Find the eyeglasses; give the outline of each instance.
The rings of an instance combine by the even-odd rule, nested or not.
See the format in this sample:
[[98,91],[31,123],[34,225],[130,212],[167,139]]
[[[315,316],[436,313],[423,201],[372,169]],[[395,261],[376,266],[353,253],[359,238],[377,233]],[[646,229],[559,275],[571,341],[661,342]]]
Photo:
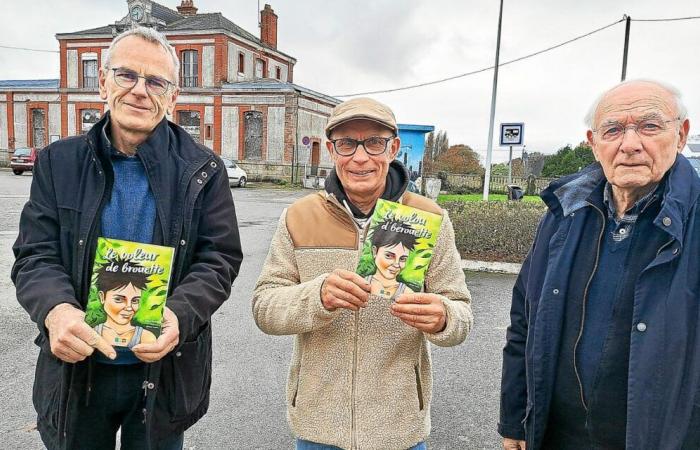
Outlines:
[[598,134],[603,141],[610,142],[616,141],[624,136],[629,128],[634,130],[640,138],[650,137],[654,137],[663,133],[668,128],[666,124],[680,120],[679,118],[669,120],[651,119],[643,120],[626,126],[616,122],[604,124],[596,130],[591,130]]
[[117,85],[126,89],[132,89],[138,82],[139,78],[144,78],[146,89],[151,93],[155,95],[164,95],[173,83],[165,79],[155,76],[142,76],[132,70],[124,68],[111,68],[110,70],[114,72],[114,79]]
[[383,154],[386,150],[388,142],[395,138],[394,136],[390,137],[371,136],[363,140],[358,140],[350,138],[342,138],[329,140],[331,141],[337,154],[341,156],[352,156],[356,151],[359,145],[363,146],[367,154],[375,156]]

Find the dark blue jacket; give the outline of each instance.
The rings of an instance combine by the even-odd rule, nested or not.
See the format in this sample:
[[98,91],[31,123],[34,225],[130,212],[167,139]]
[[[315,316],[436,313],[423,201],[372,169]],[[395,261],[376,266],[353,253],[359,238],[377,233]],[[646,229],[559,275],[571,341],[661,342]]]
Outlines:
[[[686,158],[680,154],[669,173],[660,211],[653,221],[655,230],[664,242],[655,252],[656,257],[645,266],[635,285],[633,324],[631,331],[627,407],[626,448],[637,450],[696,449],[700,448],[700,286],[700,180]],[[541,449],[549,414],[562,329],[567,290],[574,277],[590,277],[593,267],[571,267],[575,252],[584,233],[585,218],[593,206],[586,200],[605,175],[597,162],[578,173],[555,181],[541,195],[549,209],[539,224],[533,245],[523,265],[513,291],[510,326],[507,331],[507,342],[504,348],[499,433],[505,437],[527,440],[527,450]]]
[[[144,143],[139,146],[137,155],[143,162],[156,203],[156,221],[152,242],[176,248],[167,305],[178,316],[180,335],[178,348],[159,361],[148,365],[143,410],[151,446],[165,437],[180,433],[197,421],[208,409],[211,378],[211,338],[210,317],[228,297],[242,260],[242,255],[235,211],[226,171],[219,157],[193,140],[182,128],[163,119]],[[99,134],[108,117],[108,113],[85,135],[59,140],[40,151],[35,165],[30,197],[20,217],[20,233],[13,248],[16,258],[12,273],[18,299],[40,330],[36,343],[40,348],[35,377],[33,399],[38,415],[38,426],[49,449],[71,448],[74,412],[78,402],[89,404],[91,359],[75,364],[64,363],[52,355],[44,322],[49,311],[59,303],[70,303],[83,310],[86,306],[101,212],[111,195],[113,175],[109,154],[99,143]]]

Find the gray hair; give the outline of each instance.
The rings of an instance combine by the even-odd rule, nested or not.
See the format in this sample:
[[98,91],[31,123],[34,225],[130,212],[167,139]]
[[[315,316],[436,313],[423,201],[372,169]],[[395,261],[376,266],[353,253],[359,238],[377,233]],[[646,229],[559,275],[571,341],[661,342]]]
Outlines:
[[585,124],[592,130],[594,126],[595,115],[601,102],[608,93],[617,88],[625,85],[640,82],[654,84],[670,93],[674,99],[678,117],[683,122],[687,117],[687,109],[682,100],[682,96],[679,90],[673,86],[667,83],[651,79],[634,79],[621,82],[599,95],[590,107],[584,119]]
[[116,36],[112,41],[105,55],[102,60],[102,69],[110,69],[110,56],[117,43],[128,36],[136,36],[142,38],[148,42],[160,45],[168,53],[172,60],[174,71],[174,85],[179,86],[179,73],[180,63],[175,50],[172,45],[168,42],[166,37],[155,29],[141,26],[136,26]]

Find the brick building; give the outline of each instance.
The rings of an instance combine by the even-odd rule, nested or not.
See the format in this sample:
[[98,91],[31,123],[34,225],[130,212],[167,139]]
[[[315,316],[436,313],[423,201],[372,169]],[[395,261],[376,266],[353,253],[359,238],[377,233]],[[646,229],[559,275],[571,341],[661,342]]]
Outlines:
[[193,137],[223,156],[240,162],[252,177],[289,177],[292,163],[308,168],[331,165],[327,155],[320,147],[324,138],[323,129],[331,110],[340,101],[293,83],[295,58],[277,49],[277,16],[268,4],[260,13],[260,38],[238,26],[220,13],[200,13],[192,0],[182,0],[175,10],[150,0],[127,0],[125,16],[111,24],[86,30],[56,34],[60,55],[60,78],[52,80],[28,80],[0,81],[0,150],[6,156],[18,147],[41,147],[60,138],[85,133],[105,112],[107,105],[100,99],[98,91],[98,72],[103,56],[114,36],[135,24],[156,28],[167,36],[180,58],[180,95],[171,119],[185,128]]

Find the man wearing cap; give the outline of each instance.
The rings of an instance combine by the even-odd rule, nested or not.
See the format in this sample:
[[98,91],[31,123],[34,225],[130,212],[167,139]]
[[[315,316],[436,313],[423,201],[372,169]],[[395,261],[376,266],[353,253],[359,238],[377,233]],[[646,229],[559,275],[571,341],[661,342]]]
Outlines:
[[[387,106],[368,98],[358,98],[340,104],[333,111],[326,127],[327,147],[335,166],[326,181],[324,190],[299,200],[283,212],[253,296],[253,312],[256,323],[263,332],[274,335],[296,335],[287,386],[288,421],[296,437],[296,449],[373,449],[392,450],[423,449],[430,430],[430,408],[432,381],[429,342],[441,346],[455,346],[464,340],[472,325],[471,300],[460,265],[460,257],[455,245],[453,228],[447,213],[432,201],[407,191],[408,173],[402,164],[394,160],[400,146],[394,114]],[[370,285],[355,272],[369,219],[379,197],[444,216],[442,226],[422,292],[400,295],[393,301],[370,294]]]

